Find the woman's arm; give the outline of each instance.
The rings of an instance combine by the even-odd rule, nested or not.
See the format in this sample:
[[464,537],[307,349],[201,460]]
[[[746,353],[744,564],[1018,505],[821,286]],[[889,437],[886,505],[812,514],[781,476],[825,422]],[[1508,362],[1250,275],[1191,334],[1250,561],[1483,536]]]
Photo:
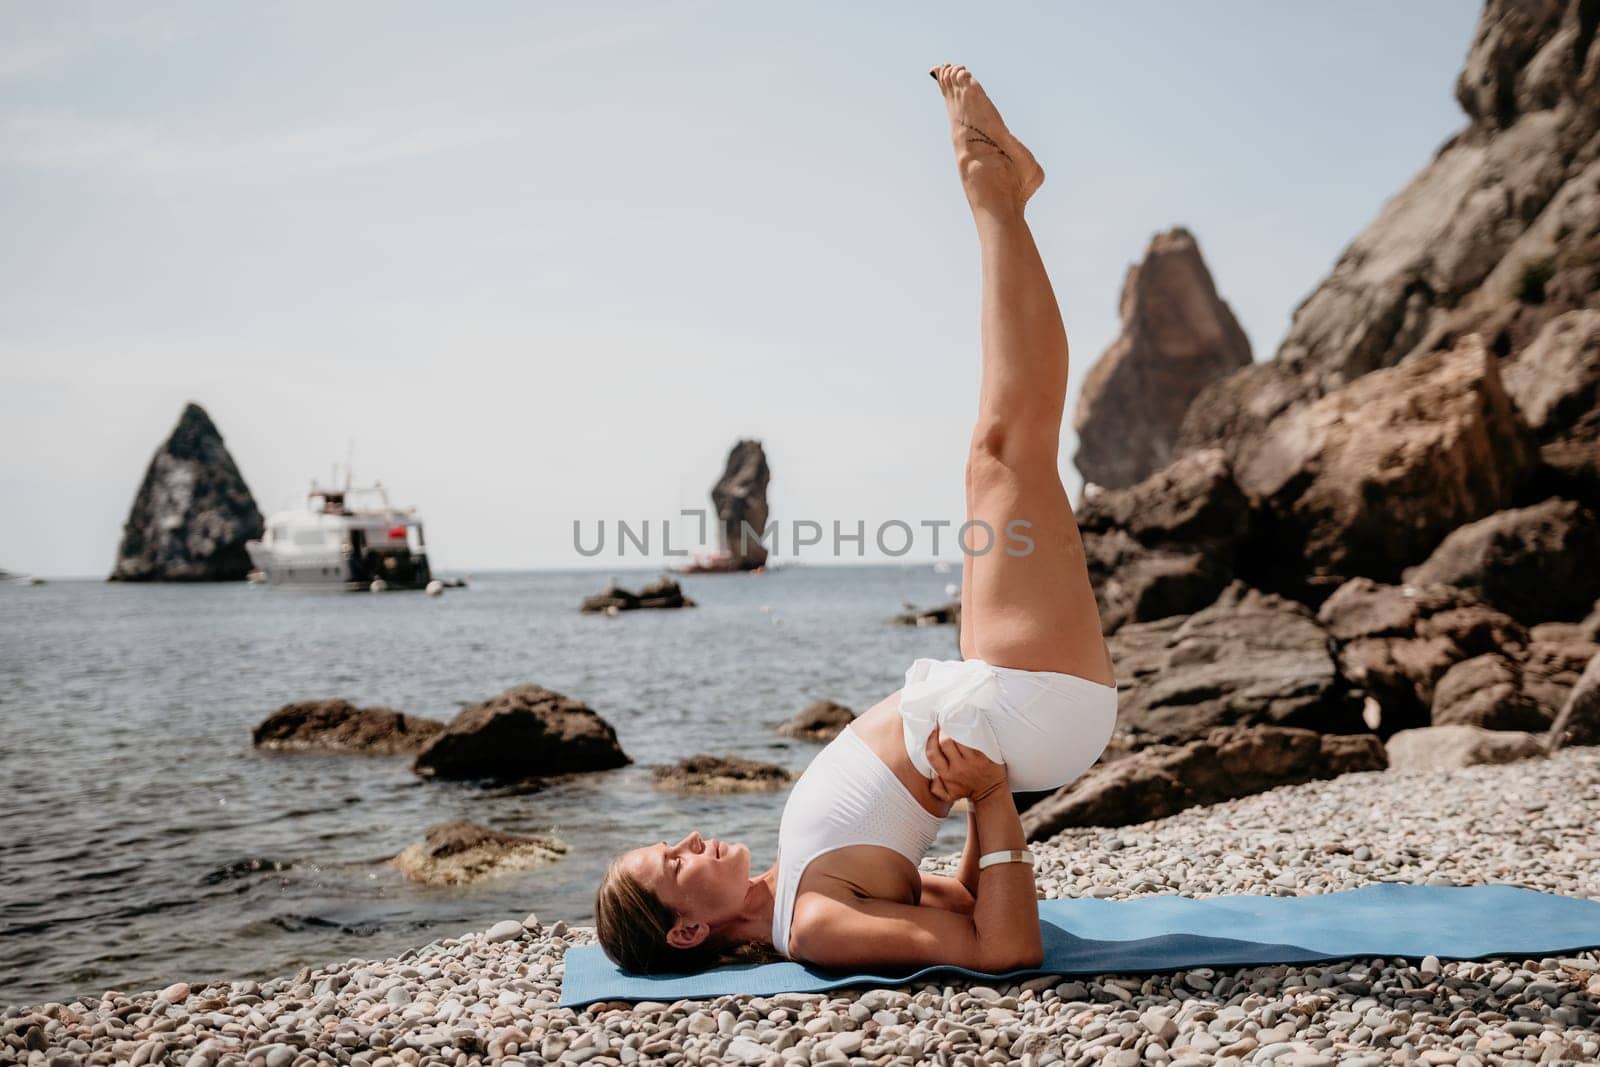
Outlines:
[[968,826],[966,842],[955,878],[974,896],[977,894],[979,869],[977,863],[982,851],[976,809],[969,801],[968,808]]
[[[928,905],[910,905],[873,898],[846,900],[809,892],[797,901],[791,927],[790,952],[795,958],[829,967],[882,966],[913,966],[947,963],[995,973],[1037,966],[1042,962],[1043,952],[1033,871],[1026,863],[999,863],[978,872],[976,898],[970,915]],[[988,851],[1024,848],[1025,836],[1002,768],[977,751],[941,737],[938,756],[929,753],[944,782],[954,789],[984,788],[964,793],[971,804],[969,850],[978,839]]]
[[920,901],[924,904],[970,915],[975,903],[979,871],[976,863],[982,852],[979,836],[975,808],[968,804],[968,831],[963,852],[955,877],[922,873]]

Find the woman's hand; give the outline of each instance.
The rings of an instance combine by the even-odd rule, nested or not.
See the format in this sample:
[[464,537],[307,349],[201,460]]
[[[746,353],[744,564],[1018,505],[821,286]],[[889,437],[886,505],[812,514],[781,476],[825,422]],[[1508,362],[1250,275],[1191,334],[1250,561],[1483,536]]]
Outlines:
[[992,761],[981,751],[945,737],[936,724],[925,751],[936,774],[929,787],[935,798],[948,803],[967,797],[974,803],[994,790],[1007,787],[1008,779],[1005,764]]

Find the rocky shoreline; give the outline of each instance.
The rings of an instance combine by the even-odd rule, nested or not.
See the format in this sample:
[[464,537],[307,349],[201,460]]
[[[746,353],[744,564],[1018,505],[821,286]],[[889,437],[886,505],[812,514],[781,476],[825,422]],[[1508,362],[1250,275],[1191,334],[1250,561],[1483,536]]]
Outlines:
[[[594,941],[591,929],[529,917],[423,946],[386,961],[349,960],[266,982],[181,980],[162,990],[97,996],[0,1012],[0,1062],[48,1065],[121,1063],[290,1067],[314,1063],[463,1065],[489,1062],[623,1064],[963,1064],[1244,1065],[1580,1063],[1600,1058],[1600,955],[1591,949],[1555,958],[1464,962],[1363,958],[1316,965],[1194,969],[1150,975],[1048,976],[992,988],[951,979],[893,988],[557,1009],[564,951]],[[1448,770],[1363,772],[1282,788],[1128,827],[1068,829],[1038,847],[1040,894],[1121,899],[1160,893],[1304,895],[1383,881],[1432,884],[1506,882],[1568,895],[1600,897],[1600,847],[1589,830],[1600,818],[1600,748],[1574,748],[1540,759]],[[927,860],[928,869],[950,871],[956,856]]]

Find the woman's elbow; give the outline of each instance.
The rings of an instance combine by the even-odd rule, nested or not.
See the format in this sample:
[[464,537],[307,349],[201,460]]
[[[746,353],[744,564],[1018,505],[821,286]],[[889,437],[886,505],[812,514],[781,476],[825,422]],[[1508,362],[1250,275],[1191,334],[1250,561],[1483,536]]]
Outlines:
[[980,969],[997,974],[1026,969],[1037,968],[1043,965],[1044,953],[1042,946],[1036,944],[1031,946],[1011,948],[1001,952],[991,952],[981,964]]

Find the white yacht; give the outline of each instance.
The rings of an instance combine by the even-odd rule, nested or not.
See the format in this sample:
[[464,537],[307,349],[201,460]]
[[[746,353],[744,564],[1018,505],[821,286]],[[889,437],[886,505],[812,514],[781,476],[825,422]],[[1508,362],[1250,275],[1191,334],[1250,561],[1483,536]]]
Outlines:
[[351,488],[348,483],[342,488],[321,488],[313,482],[304,508],[281,511],[268,517],[263,540],[248,542],[246,548],[258,574],[251,577],[269,584],[302,585],[353,589],[424,589],[431,581],[422,523],[414,508],[394,508],[381,482],[365,488]]

